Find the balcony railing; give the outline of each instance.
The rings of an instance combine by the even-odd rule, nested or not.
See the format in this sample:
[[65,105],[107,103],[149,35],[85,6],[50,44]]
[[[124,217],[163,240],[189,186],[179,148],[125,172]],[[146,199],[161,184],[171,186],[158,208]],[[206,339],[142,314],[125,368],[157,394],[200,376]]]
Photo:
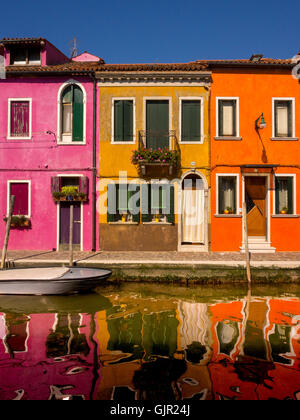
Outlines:
[[144,148],[153,150],[169,148],[167,149],[171,150],[175,150],[177,142],[176,135],[176,130],[165,131],[143,130],[139,131],[139,132],[139,149],[144,149]]
[[167,131],[159,131],[144,130],[139,132],[139,149],[133,152],[132,161],[133,165],[138,165],[141,173],[141,175],[167,175],[171,176],[180,166],[180,149],[177,140],[175,130]]

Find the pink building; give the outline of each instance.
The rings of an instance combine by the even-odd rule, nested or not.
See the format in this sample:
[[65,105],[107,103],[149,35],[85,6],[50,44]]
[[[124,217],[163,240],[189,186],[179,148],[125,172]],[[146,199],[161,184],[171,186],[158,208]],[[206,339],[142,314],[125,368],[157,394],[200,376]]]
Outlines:
[[[96,220],[96,203],[97,109],[96,83],[93,76],[92,65],[102,64],[103,60],[92,56],[87,53],[74,60],[68,58],[47,40],[40,38],[28,39],[1,39],[0,44],[0,55],[4,56],[5,68],[5,77],[0,80],[0,170],[0,217],[5,218],[8,213],[10,196],[15,195],[13,226],[10,235],[9,249],[54,250],[64,249],[69,241],[70,207],[72,202],[74,209],[74,245],[77,250],[96,250],[98,242],[98,232]],[[5,222],[0,220],[0,240],[2,244],[5,233]]]

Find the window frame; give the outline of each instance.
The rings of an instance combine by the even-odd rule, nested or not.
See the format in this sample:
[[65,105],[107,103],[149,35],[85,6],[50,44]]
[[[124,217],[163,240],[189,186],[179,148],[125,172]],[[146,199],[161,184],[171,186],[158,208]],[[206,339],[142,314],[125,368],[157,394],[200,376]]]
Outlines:
[[[7,140],[13,140],[17,141],[28,140],[32,140],[32,98],[8,98],[8,117]],[[28,102],[29,104],[29,135],[27,136],[19,136],[21,137],[12,136],[11,131],[11,104],[14,102]]]
[[[134,97],[114,97],[112,98],[111,107],[111,144],[116,145],[126,145],[136,144],[136,98]],[[132,101],[133,103],[133,114],[132,119],[133,117],[133,140],[131,141],[115,141],[114,138],[114,134],[115,110],[114,105],[116,101]]]
[[[70,80],[67,82],[63,83],[60,87],[58,91],[57,102],[57,144],[60,146],[82,146],[86,145],[86,136],[87,104],[87,96],[86,91],[83,85],[75,80]],[[62,95],[66,87],[70,85],[76,85],[82,90],[83,96],[83,141],[73,141],[73,138],[69,141],[63,141],[62,126],[63,126],[62,119],[63,115],[62,114]]]
[[10,198],[10,188],[11,184],[17,184],[15,183],[24,184],[28,184],[28,214],[26,215],[21,215],[31,219],[31,180],[7,180],[7,209],[6,216],[8,217],[9,212]]
[[[296,174],[280,174],[282,173],[274,175],[273,184],[273,192],[274,190],[273,197],[273,212],[272,216],[279,217],[289,217],[296,216],[297,214],[297,200],[296,193],[297,195],[296,178]],[[276,213],[276,178],[292,178],[293,182],[292,188],[292,192],[293,196],[292,195],[293,208],[293,212],[289,214],[289,213],[283,215],[279,213]]]
[[[241,139],[240,134],[239,111],[239,97],[216,97],[216,135],[215,139],[222,140],[239,140]],[[220,134],[219,119],[219,102],[222,101],[236,101],[236,116],[235,114],[236,122],[236,128],[235,126],[236,131],[236,135],[234,137],[233,135],[229,136],[225,135],[225,136]]]
[[[201,96],[188,96],[186,97],[179,97],[179,143],[181,144],[194,145],[203,144],[204,142],[204,98]],[[200,137],[199,141],[183,141],[182,138],[182,102],[185,101],[200,101]]]
[[[277,140],[297,140],[295,136],[295,98],[293,97],[273,97],[272,100],[272,139]],[[276,109],[275,105],[276,101],[278,101],[285,102],[283,101],[291,102],[291,108],[292,116],[291,120],[292,124],[291,131],[292,135],[290,136],[286,136],[276,137],[276,117],[275,113]]]
[[[141,185],[137,182],[128,182],[126,183],[119,182],[115,183],[111,183],[107,184],[107,209],[106,213],[108,221],[106,222],[109,224],[133,224],[137,225],[140,224],[141,214]],[[129,206],[128,194],[130,185],[134,185],[137,189],[135,191],[131,191],[134,195],[138,193],[140,198],[138,200],[140,204],[139,207],[139,212],[135,214],[130,211]],[[127,194],[127,211],[120,211],[119,206],[119,201],[120,187],[121,185],[126,186]],[[115,190],[114,194],[115,206],[116,213],[114,214],[109,212],[110,208],[109,199],[109,186],[113,186]],[[122,214],[130,215],[131,220],[122,221]]]
[[[240,208],[239,204],[240,200],[240,191],[239,178],[239,174],[235,173],[219,173],[221,174],[216,174],[216,211],[215,215],[225,217],[234,217],[239,216],[240,212]],[[221,213],[219,211],[219,178],[221,178],[222,177],[227,177],[235,178],[236,180],[236,204],[235,202],[236,211],[237,212],[229,214]]]
[[[10,52],[10,65],[13,66],[40,66],[42,61],[41,56],[42,55],[41,50],[39,47],[32,47],[22,48],[18,47],[20,48],[11,49]],[[24,50],[25,55],[25,59],[26,60],[15,63],[13,60],[14,56],[14,51],[18,50],[16,49]],[[30,61],[29,56],[30,56],[29,51],[35,49],[39,50],[40,55],[39,53],[40,59],[37,61]]]
[[[143,99],[143,131],[146,132],[147,130],[147,102],[150,101],[168,101],[169,105],[169,133],[173,131],[173,121],[172,117],[173,115],[173,98],[169,96],[144,96]],[[169,136],[169,150],[172,150],[173,140],[172,141],[172,136]],[[146,138],[145,140],[145,148],[146,146]]]
[[[160,181],[152,180],[151,182],[147,182],[142,184],[142,185],[147,187],[147,195],[148,193],[147,202],[147,213],[146,215],[148,220],[145,222],[145,213],[143,212],[145,209],[145,203],[143,195],[144,191],[141,185],[141,216],[142,224],[146,224],[173,225],[175,224],[175,204],[176,200],[175,193],[175,186],[173,183],[165,181],[164,180]],[[155,209],[152,206],[152,187],[157,186],[161,192],[160,187],[167,186],[170,188],[169,197],[170,197],[170,201],[165,208],[161,208],[157,214],[151,211]],[[162,221],[158,222],[160,223],[155,222],[155,215],[159,215]],[[166,208],[169,212],[169,213],[162,211]],[[170,218],[174,219],[170,222]],[[173,197],[173,202],[171,201]]]

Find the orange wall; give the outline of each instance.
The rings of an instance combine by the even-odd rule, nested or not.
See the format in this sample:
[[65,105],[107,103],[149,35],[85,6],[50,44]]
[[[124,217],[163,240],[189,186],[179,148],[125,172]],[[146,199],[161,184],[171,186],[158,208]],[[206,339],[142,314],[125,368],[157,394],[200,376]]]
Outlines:
[[[254,164],[300,165],[300,141],[272,141],[272,98],[295,98],[295,136],[300,138],[300,120],[299,116],[300,104],[300,83],[292,77],[290,70],[241,70],[231,70],[214,70],[212,76],[213,81],[211,91],[211,164],[212,168],[211,177],[211,251],[239,251],[242,244],[242,217],[215,217],[216,212],[216,173],[232,173],[239,174],[239,207],[242,208],[242,178],[240,168],[233,165]],[[273,218],[273,181],[271,187],[269,192],[270,232],[271,246],[275,247],[277,251],[300,251],[300,219],[295,217]],[[239,136],[243,137],[241,141],[215,140],[216,132],[216,97],[239,97]],[[296,174],[296,186],[300,185],[300,169],[290,167],[276,168],[275,173]],[[255,121],[263,112],[267,125],[265,129],[259,130],[259,135],[255,129]],[[300,199],[296,196],[296,212],[300,213]]]

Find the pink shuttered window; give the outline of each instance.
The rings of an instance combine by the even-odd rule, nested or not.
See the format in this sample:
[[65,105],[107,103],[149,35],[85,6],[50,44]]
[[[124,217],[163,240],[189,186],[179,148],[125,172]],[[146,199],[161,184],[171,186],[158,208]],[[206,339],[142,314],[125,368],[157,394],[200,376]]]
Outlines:
[[19,137],[30,137],[30,101],[11,101],[10,106],[11,107],[10,112],[10,136],[18,138]]
[[10,196],[14,195],[15,197],[15,201],[13,215],[29,215],[29,185],[27,182],[21,183],[16,183],[10,183]]

